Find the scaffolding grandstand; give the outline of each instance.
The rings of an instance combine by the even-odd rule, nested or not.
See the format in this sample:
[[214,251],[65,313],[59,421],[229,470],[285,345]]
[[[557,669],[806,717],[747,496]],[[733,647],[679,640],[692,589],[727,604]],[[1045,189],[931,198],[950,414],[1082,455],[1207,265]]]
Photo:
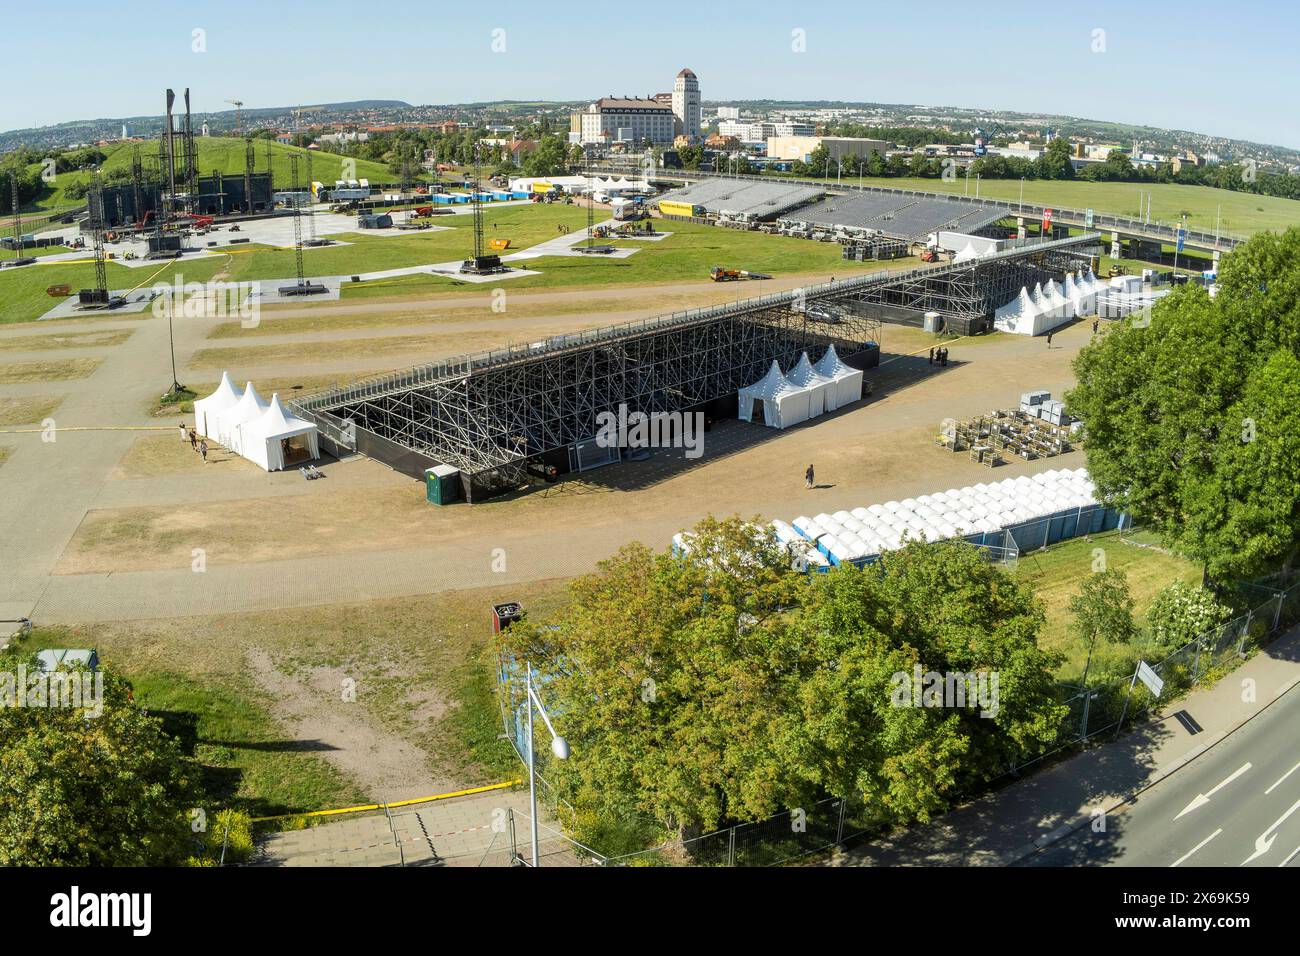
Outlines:
[[893,240],[914,241],[941,230],[975,234],[1007,216],[1005,209],[986,206],[957,197],[949,200],[883,193],[854,191],[844,195],[828,196],[818,202],[787,213],[779,221],[782,226],[795,229],[817,226],[832,229],[874,229]]
[[703,207],[709,214],[720,215],[724,213],[760,221],[775,218],[792,209],[815,200],[824,194],[826,190],[815,187],[775,182],[762,183],[753,180],[720,178],[705,180],[665,194],[660,199]]
[[815,362],[831,346],[851,364],[867,368],[879,362],[880,321],[938,310],[955,330],[972,331],[1023,287],[1078,269],[1099,237],[1091,235],[1028,244],[971,261],[892,273],[878,273],[720,306],[664,316],[438,362],[306,396],[292,403],[295,412],[317,423],[328,451],[363,453],[415,477],[440,464],[459,469],[464,498],[472,502],[525,485],[530,464],[537,463],[565,472],[617,460],[619,451],[596,448],[597,415],[623,407],[645,413],[700,411],[719,417],[734,407],[737,390],[761,377],[774,360],[788,370],[805,351]]

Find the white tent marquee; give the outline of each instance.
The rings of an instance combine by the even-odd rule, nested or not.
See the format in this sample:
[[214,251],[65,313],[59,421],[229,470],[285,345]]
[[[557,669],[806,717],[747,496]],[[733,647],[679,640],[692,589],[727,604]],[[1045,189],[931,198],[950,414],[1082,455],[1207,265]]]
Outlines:
[[810,418],[811,390],[794,384],[781,371],[778,363],[774,359],[766,375],[758,382],[740,389],[738,395],[739,403],[738,416],[741,421],[752,421],[755,402],[762,402],[763,423],[769,426],[783,429]]
[[805,351],[787,377],[794,384],[810,391],[810,402],[809,417],[814,417],[837,407],[836,402],[838,387],[834,379],[822,375],[815,370]]
[[1027,289],[1023,287],[1018,296],[995,311],[994,326],[998,330],[1011,333],[1034,335],[1034,324],[1038,311]]
[[267,402],[260,397],[250,380],[246,385],[243,395],[235,405],[220,412],[217,421],[217,441],[232,451],[242,454],[242,435],[244,426],[261,416],[268,406]]
[[193,403],[196,432],[202,436],[218,439],[218,424],[220,413],[236,405],[240,399],[240,394],[233,385],[227,372],[223,372],[220,384],[212,394]]
[[832,344],[813,368],[822,376],[835,381],[835,398],[834,405],[827,401],[827,410],[834,410],[857,401],[862,397],[863,372],[847,365],[840,360]]
[[260,417],[241,425],[241,454],[268,471],[280,470],[319,457],[318,431],[316,425],[286,412],[276,393]]
[[979,258],[979,254],[969,242],[962,249],[953,256],[952,262],[957,263],[961,263],[973,260]]

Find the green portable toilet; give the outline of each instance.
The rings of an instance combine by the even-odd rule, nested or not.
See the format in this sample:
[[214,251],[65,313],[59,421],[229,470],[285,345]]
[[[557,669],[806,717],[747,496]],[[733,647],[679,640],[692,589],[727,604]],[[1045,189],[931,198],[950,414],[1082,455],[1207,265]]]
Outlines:
[[460,496],[459,470],[453,466],[445,465],[438,465],[425,470],[426,488],[426,496],[428,501],[434,504],[443,505],[459,500]]

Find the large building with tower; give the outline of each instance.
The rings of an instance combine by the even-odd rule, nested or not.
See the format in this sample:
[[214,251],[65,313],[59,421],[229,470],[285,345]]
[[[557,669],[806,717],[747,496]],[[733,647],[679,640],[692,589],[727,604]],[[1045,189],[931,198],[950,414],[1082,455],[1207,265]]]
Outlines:
[[697,77],[690,69],[684,69],[677,75],[672,93],[658,93],[645,98],[608,96],[595,101],[578,113],[573,114],[570,129],[570,141],[590,145],[637,144],[672,145],[677,135],[684,135],[698,140],[702,118],[700,91]]

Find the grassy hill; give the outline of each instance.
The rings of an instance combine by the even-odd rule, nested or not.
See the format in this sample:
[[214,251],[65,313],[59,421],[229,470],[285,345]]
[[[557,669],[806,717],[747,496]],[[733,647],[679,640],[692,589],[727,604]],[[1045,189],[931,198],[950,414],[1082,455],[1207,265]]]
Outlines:
[[[245,166],[245,141],[238,137],[195,137],[200,175],[210,175],[214,170],[227,174],[243,173]],[[268,152],[276,188],[286,187],[290,181],[290,155],[299,155],[299,181],[306,186],[306,149],[265,140],[254,140],[256,172],[266,172]],[[84,199],[70,198],[65,191],[74,183],[87,183],[92,177],[89,172],[61,173],[36,205],[43,210],[65,209],[84,204]],[[330,184],[341,178],[345,157],[321,151],[312,151],[312,178]],[[105,148],[107,158],[101,167],[103,173],[130,169],[135,143],[120,143]],[[372,183],[396,181],[396,177],[385,164],[357,159],[355,177],[369,179]],[[156,165],[157,143],[153,141],[140,144],[146,172]]]

